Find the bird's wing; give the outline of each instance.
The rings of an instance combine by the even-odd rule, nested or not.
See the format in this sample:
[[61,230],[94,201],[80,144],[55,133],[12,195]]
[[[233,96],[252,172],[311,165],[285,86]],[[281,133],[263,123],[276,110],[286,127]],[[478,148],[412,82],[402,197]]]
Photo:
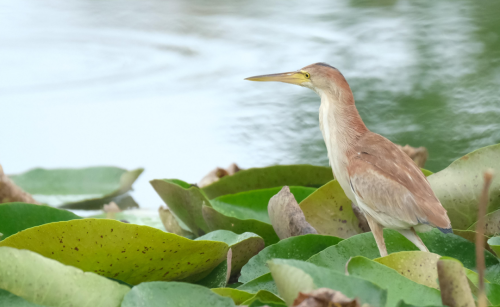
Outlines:
[[433,192],[426,178],[418,167],[401,149],[385,138],[372,132],[368,132],[360,138],[354,152],[350,154],[348,169],[352,189],[356,196],[368,210],[390,220],[395,219],[393,224],[399,221],[411,225],[426,223],[442,228],[450,228],[450,222],[445,210]]

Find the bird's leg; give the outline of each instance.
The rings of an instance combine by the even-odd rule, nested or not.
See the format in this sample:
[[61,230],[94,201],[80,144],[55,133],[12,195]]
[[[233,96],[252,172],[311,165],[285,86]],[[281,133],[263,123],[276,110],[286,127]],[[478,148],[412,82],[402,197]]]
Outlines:
[[381,257],[387,256],[388,255],[383,235],[383,229],[382,225],[381,225],[368,214],[365,214],[367,220],[371,230],[373,234],[379,250]]
[[430,252],[429,251],[418,235],[416,233],[413,227],[409,229],[397,229],[397,231],[407,238],[409,240],[418,247],[421,251],[428,252]]

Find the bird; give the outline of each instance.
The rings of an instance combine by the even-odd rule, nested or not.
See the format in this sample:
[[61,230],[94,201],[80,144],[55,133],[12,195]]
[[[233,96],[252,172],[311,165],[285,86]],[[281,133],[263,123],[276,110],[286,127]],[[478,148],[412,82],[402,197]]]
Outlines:
[[383,228],[395,229],[423,251],[430,252],[415,231],[425,232],[437,227],[442,233],[452,233],[451,223],[446,211],[439,201],[421,170],[408,155],[403,152],[399,147],[386,138],[369,130],[364,123],[356,107],[353,93],[343,74],[335,67],[322,62],[309,65],[299,70],[290,72],[255,76],[244,79],[252,81],[277,81],[306,87],[316,92],[320,98],[319,119],[320,127],[327,150],[330,165],[334,176],[347,196],[363,213],[373,234],[381,257],[388,256],[383,234]]

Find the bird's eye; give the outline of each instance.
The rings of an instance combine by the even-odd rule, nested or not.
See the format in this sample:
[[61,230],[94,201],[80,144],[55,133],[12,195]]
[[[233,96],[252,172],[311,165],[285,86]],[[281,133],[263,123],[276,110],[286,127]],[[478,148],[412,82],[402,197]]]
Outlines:
[[306,72],[305,74],[304,74],[307,79],[311,78],[310,77],[310,74]]

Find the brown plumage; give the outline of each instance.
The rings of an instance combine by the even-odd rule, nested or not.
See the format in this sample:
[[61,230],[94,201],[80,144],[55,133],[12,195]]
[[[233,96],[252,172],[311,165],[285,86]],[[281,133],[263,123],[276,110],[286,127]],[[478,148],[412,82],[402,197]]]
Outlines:
[[426,178],[418,167],[401,149],[384,137],[369,131],[363,122],[355,106],[353,94],[347,82],[341,73],[333,67],[323,63],[317,63],[305,67],[297,72],[252,77],[247,79],[255,81],[279,81],[308,87],[318,93],[321,98],[320,115],[320,126],[327,149],[330,162],[334,175],[346,194],[364,213],[377,242],[381,256],[387,255],[382,229],[384,227],[397,230],[411,241],[421,250],[428,251],[424,244],[416,234],[415,230],[428,230],[430,226],[437,227],[444,232],[451,232],[451,225],[445,210],[433,192]]

